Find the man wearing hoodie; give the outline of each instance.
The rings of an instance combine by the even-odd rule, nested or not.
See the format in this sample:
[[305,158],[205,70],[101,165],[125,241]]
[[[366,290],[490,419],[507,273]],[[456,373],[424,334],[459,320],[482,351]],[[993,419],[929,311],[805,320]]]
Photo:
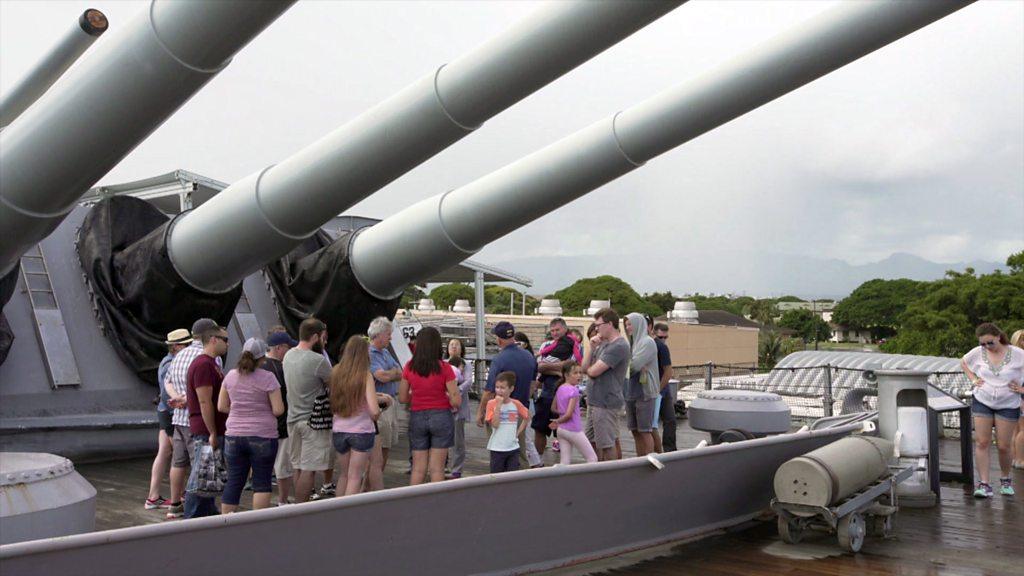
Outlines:
[[654,441],[652,433],[656,400],[660,393],[660,380],[658,376],[657,355],[657,348],[647,329],[647,322],[642,314],[633,312],[626,316],[624,327],[630,341],[631,356],[624,396],[626,407],[627,427],[634,436],[637,456],[643,456],[654,451]]

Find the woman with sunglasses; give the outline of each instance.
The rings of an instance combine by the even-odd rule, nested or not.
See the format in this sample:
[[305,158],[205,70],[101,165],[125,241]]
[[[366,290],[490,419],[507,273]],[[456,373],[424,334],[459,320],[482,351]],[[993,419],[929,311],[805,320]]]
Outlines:
[[978,326],[976,330],[979,346],[967,353],[961,361],[962,370],[973,385],[972,413],[975,439],[975,458],[980,480],[973,496],[979,498],[992,498],[993,490],[989,481],[990,456],[989,451],[992,440],[992,429],[995,428],[1001,474],[1000,483],[1000,494],[1008,496],[1014,495],[1011,478],[1011,469],[1013,436],[1020,415],[1022,384],[1024,377],[1024,350],[1011,345],[1005,334],[995,324],[985,323]]
[[[1014,459],[1012,467],[1016,469],[1024,469],[1024,393],[1022,393],[1022,405],[1021,416],[1018,420],[1018,423],[1014,437]],[[1014,332],[1010,338],[1010,344],[1019,348],[1024,349],[1024,328]]]

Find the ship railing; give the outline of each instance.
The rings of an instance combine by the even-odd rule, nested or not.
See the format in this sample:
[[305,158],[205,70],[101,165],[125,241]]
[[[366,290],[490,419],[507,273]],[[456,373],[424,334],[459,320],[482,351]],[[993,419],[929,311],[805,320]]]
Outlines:
[[[844,367],[828,364],[811,366],[766,368],[752,364],[735,364],[708,362],[703,364],[673,365],[673,377],[678,381],[677,406],[690,403],[702,390],[734,389],[772,392],[780,395],[791,408],[794,420],[810,420],[842,414],[876,409],[877,396],[872,369]],[[969,399],[972,386],[961,371],[933,371],[928,382],[954,398]],[[943,428],[955,432],[960,430],[960,419],[957,411],[940,414]]]

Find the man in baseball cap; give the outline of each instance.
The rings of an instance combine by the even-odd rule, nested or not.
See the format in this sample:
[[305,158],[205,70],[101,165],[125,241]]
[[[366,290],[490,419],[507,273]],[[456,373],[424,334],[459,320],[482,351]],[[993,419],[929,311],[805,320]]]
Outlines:
[[[518,345],[514,339],[515,328],[509,321],[500,321],[492,328],[491,333],[496,336],[500,351],[493,359],[489,369],[487,382],[480,401],[480,408],[477,415],[477,425],[483,428],[485,411],[488,401],[495,397],[495,382],[497,375],[503,372],[510,371],[516,375],[516,383],[511,396],[525,406],[529,405],[531,385],[537,378],[537,362],[532,354]],[[520,455],[520,468],[525,469],[529,465],[525,452],[526,442],[525,431],[519,437]]]
[[200,318],[193,323],[191,333],[194,339],[199,339],[205,331],[219,328],[217,322],[209,318]]
[[[286,343],[289,349],[297,346],[298,342],[290,336],[287,332],[280,331],[278,332],[272,332],[268,337],[266,343],[269,348],[272,348]],[[280,357],[284,357],[282,353]]]
[[499,347],[501,339],[509,340],[513,339],[515,332],[514,326],[509,321],[501,321],[496,324],[492,330],[492,334],[499,338]]

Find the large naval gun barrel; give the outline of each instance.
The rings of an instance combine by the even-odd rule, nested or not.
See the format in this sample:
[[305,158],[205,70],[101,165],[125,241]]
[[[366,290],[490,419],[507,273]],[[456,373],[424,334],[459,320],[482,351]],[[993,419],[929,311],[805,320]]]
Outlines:
[[269,274],[281,322],[295,333],[302,319],[313,314],[327,321],[332,336],[327,349],[333,356],[350,333],[363,331],[374,316],[393,314],[398,300],[381,301],[366,297],[352,277],[347,261],[348,237],[333,241],[319,230],[330,219],[476,129],[483,122],[682,4],[684,0],[651,0],[624,2],[574,0],[549,4],[472,51],[437,70],[289,158],[236,182],[196,209],[170,220],[142,199],[110,198],[95,205],[80,226],[78,254],[102,321],[120,355],[141,374],[151,373],[164,353],[163,334],[179,325],[183,318],[209,317],[223,323],[230,319],[240,298],[242,279],[262,268]]
[[74,25],[68,30],[42,59],[22,80],[0,99],[0,128],[6,127],[53,85],[57,80],[108,28],[107,18],[101,11],[94,9],[87,9],[79,16]]
[[397,297],[407,285],[419,282],[466,259],[492,241],[633,170],[661,154],[847,64],[970,4],[973,0],[844,2],[694,80],[685,82],[462,187],[421,201],[360,233],[354,240],[349,255],[355,276],[365,291],[382,300]]
[[231,57],[288,8],[295,0],[188,2],[154,0],[135,20],[104,38],[37,101],[0,133],[0,277],[12,271],[22,253],[54,230],[82,194],[230,62]]
[[[650,0],[626,2],[575,1],[550,3],[474,50],[435,71],[282,162],[244,178],[175,223],[168,240],[168,252],[177,272],[191,285],[204,291],[225,292],[273,259],[284,255],[315,233],[324,223],[467,135],[490,118],[682,4],[685,0]],[[221,241],[196,241],[209,236],[212,230]],[[248,248],[244,254],[236,250],[240,242]]]

